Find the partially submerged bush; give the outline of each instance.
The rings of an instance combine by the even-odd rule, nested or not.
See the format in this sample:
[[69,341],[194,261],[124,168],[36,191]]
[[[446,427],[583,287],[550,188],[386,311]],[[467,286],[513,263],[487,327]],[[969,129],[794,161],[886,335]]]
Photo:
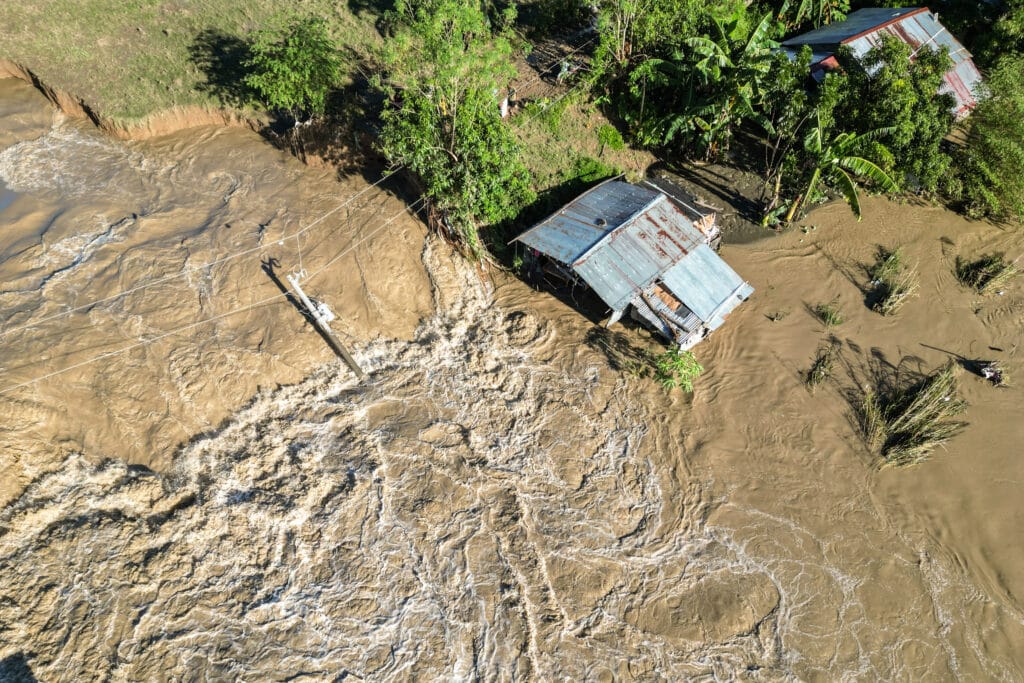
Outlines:
[[678,386],[690,394],[693,390],[693,382],[704,370],[691,351],[680,351],[678,347],[673,347],[654,359],[655,377],[667,391]]
[[1019,273],[1017,266],[1012,262],[1007,262],[1003,253],[994,253],[985,255],[974,261],[967,261],[957,257],[956,261],[955,274],[958,280],[965,286],[975,289],[983,295],[988,295],[1005,288]]
[[819,304],[813,308],[815,314],[826,327],[830,327],[839,325],[843,323],[844,319],[838,305],[836,300],[830,301],[832,302]]
[[815,387],[824,382],[831,376],[839,349],[839,341],[833,338],[828,346],[820,349],[807,375],[806,383],[812,392]]
[[952,362],[908,387],[888,390],[877,388],[867,390],[858,409],[860,422],[868,447],[881,458],[881,466],[908,466],[926,461],[935,448],[945,443],[964,427],[965,423],[951,419],[964,411],[966,404],[958,395],[958,368]]
[[868,270],[874,289],[873,293],[875,301],[872,308],[883,315],[894,315],[906,302],[911,297],[915,295],[919,287],[916,271],[904,265],[900,248],[890,251],[879,247],[875,264]]

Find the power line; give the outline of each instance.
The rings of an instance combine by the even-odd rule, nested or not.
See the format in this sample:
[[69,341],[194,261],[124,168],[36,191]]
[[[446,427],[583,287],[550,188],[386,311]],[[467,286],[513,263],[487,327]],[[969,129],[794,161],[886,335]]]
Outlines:
[[[156,342],[179,333],[243,312],[265,305],[278,299],[288,297],[288,291],[279,293],[256,302],[198,321],[161,333],[154,337],[141,340],[121,348],[106,352],[72,365],[2,389],[0,395],[4,395],[17,390],[88,365]],[[348,246],[306,278],[309,279],[319,274],[342,257],[391,224],[403,214],[425,201],[425,197],[421,197],[411,204],[405,207],[368,234]]]
[[[70,309],[44,317],[40,319],[0,331],[0,339],[14,333],[60,319],[91,308],[95,306],[107,303],[154,286],[180,278],[192,272],[203,270],[228,261],[266,249],[266,244],[242,250],[200,265],[188,266],[174,274],[162,277],[100,299],[76,306]],[[283,236],[277,241],[284,241],[294,238],[298,241],[301,235],[333,214],[349,205],[363,194],[379,185],[401,169],[401,164],[374,183],[364,188],[348,199],[290,235]]]

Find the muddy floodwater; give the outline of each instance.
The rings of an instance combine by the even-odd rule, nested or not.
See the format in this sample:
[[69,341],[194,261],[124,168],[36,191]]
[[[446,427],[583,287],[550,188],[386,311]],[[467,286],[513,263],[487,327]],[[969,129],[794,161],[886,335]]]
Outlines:
[[[118,142],[56,112],[30,86],[0,81],[0,680],[349,680],[1024,680],[1023,399],[1020,387],[997,389],[973,374],[962,374],[967,427],[929,462],[907,470],[877,470],[858,433],[848,397],[875,372],[931,370],[953,357],[997,359],[1023,377],[1024,286],[985,298],[960,287],[951,272],[957,255],[1024,254],[1024,231],[964,220],[939,208],[867,199],[861,224],[840,204],[817,209],[801,231],[722,249],[725,258],[757,291],[696,353],[706,370],[691,397],[623,371],[594,340],[593,324],[558,297],[499,273],[468,268],[427,235],[398,183],[307,167],[244,129],[195,128],[147,141]],[[919,272],[920,292],[897,316],[882,317],[865,306],[865,269],[878,245],[901,246]],[[338,315],[333,325],[370,377],[358,384],[273,281],[305,269],[308,292]],[[811,394],[802,379],[829,334],[841,347],[834,378]],[[826,332],[809,309],[834,299],[847,319]],[[629,343],[649,343],[641,331],[625,330]]]

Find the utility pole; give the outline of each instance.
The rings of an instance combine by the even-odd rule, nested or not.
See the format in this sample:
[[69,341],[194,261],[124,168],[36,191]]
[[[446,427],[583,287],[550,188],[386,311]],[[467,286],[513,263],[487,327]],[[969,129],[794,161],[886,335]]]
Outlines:
[[356,375],[361,382],[367,376],[351,355],[330,329],[329,323],[323,316],[317,306],[315,306],[302,289],[299,281],[305,270],[298,273],[293,273],[286,276],[293,289],[307,311],[314,321],[318,329],[328,342],[334,352],[343,359]]

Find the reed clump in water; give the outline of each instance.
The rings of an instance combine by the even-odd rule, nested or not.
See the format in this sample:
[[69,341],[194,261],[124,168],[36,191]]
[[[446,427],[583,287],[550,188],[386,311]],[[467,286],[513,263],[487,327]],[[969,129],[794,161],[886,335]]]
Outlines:
[[834,367],[840,344],[838,340],[833,337],[827,347],[820,348],[810,369],[807,374],[806,383],[809,388],[813,392],[816,387],[830,378]]
[[868,271],[873,285],[875,302],[871,308],[883,315],[893,315],[905,304],[908,299],[916,294],[919,286],[916,270],[907,267],[903,262],[903,256],[899,247],[891,251],[879,247],[875,264]]
[[864,396],[859,409],[860,424],[869,448],[881,458],[880,466],[908,466],[926,461],[935,448],[944,444],[964,427],[965,423],[951,419],[965,411],[966,404],[959,396],[959,370],[955,364],[950,363],[908,387],[888,391],[870,387]]
[[827,303],[822,303],[815,306],[813,312],[826,327],[838,326],[844,322],[844,318],[836,300],[835,299]]
[[997,292],[1006,288],[1015,277],[1019,274],[1019,270],[1014,262],[1006,262],[1004,253],[994,253],[985,255],[974,261],[967,261],[958,256],[956,260],[955,275],[962,285],[972,288],[986,296]]

